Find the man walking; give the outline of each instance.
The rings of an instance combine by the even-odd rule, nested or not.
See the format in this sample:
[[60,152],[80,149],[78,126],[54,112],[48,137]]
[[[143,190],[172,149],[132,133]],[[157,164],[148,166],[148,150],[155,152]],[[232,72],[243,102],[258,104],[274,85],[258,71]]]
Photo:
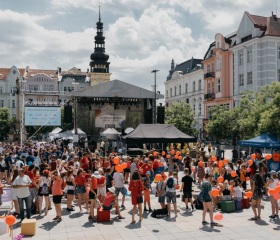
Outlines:
[[177,185],[177,181],[175,177],[174,176],[175,175],[173,172],[173,176],[171,176],[166,179],[166,199],[168,210],[168,215],[170,218],[171,210],[171,201],[173,204],[175,216],[176,218],[177,216],[177,210],[176,197],[176,193],[175,186]]

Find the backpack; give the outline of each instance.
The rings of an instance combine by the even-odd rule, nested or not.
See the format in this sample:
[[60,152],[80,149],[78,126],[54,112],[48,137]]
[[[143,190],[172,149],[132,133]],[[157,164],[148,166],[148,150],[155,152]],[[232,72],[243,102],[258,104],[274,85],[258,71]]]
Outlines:
[[48,179],[46,183],[43,183],[42,187],[41,188],[40,194],[44,195],[49,194],[49,188],[47,184],[48,183]]
[[168,211],[167,207],[163,209],[157,209],[153,210],[152,215],[151,213],[151,217],[156,218],[163,218],[167,216],[168,215]]
[[174,180],[171,176],[170,179],[169,177],[166,184],[168,188],[173,188],[174,186]]
[[194,204],[196,209],[199,210],[203,210],[203,204],[199,199],[195,199],[197,200],[194,200]]
[[203,185],[201,189],[201,190],[197,197],[198,197],[198,200],[202,202],[204,201],[204,192]]

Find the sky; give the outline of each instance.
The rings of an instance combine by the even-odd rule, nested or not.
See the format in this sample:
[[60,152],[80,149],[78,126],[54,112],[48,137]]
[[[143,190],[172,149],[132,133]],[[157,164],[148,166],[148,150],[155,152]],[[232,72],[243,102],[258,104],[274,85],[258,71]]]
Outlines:
[[90,55],[94,50],[94,38],[96,34],[96,23],[98,19],[98,6],[101,5],[101,19],[104,24],[104,33],[106,44],[106,52],[109,56],[111,80],[117,79],[151,90],[154,83],[154,74],[150,72],[157,68],[157,85],[162,94],[164,93],[164,83],[169,72],[172,59],[179,64],[193,57],[203,59],[210,43],[214,41],[215,33],[221,33],[227,35],[237,30],[245,10],[254,15],[270,16],[272,11],[276,12],[276,2],[280,11],[280,0],[238,0],[232,1],[224,0],[79,0],[0,0],[0,67],[9,67],[16,66],[20,68],[26,67],[44,69],[55,69],[59,67],[66,71],[73,67],[86,71],[89,67]]

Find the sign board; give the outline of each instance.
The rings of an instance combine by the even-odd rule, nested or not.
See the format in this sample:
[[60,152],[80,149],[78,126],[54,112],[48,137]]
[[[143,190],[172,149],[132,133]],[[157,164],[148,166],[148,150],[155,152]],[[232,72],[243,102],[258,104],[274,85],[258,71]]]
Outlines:
[[109,125],[114,125],[116,129],[117,128],[125,128],[126,115],[126,111],[124,110],[110,110],[96,109],[95,112],[95,127],[104,128]]
[[61,108],[59,107],[48,107],[50,106],[44,107],[38,107],[32,106],[34,107],[25,107],[25,126],[61,126]]

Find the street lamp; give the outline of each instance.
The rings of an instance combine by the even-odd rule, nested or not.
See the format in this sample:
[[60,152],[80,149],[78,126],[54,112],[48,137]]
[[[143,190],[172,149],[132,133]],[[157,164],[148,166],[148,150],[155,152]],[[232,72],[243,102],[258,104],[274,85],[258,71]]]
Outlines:
[[156,93],[157,95],[156,86],[156,73],[160,70],[155,69],[150,72],[153,73],[154,73],[154,82],[155,80],[154,87],[154,91],[155,95],[153,105],[153,124],[154,124],[158,123],[156,121],[157,116],[156,115],[157,110],[156,109]]
[[77,123],[77,97],[75,96],[77,85],[80,84],[76,82],[74,78],[73,77],[73,81],[72,83],[74,87],[74,134],[76,135],[78,134]]

